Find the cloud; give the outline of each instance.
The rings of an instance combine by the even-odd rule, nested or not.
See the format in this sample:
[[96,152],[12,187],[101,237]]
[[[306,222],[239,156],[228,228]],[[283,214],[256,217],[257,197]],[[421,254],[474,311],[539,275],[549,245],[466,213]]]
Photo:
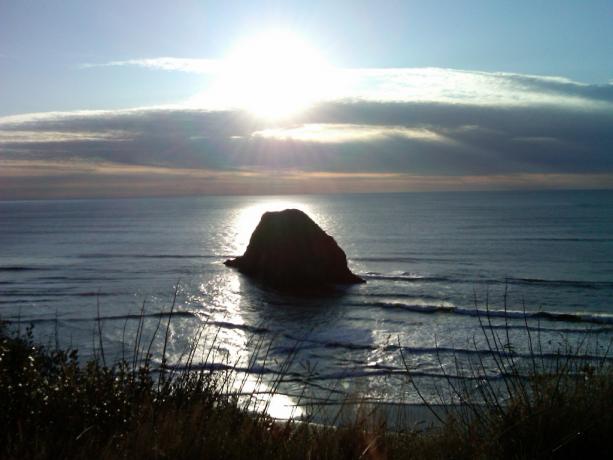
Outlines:
[[208,59],[185,58],[165,57],[158,57],[156,58],[148,58],[112,61],[104,63],[86,63],[79,66],[80,68],[85,69],[104,67],[124,67],[131,66],[140,67],[148,69],[156,69],[170,71],[176,71],[201,74],[206,74],[218,72],[221,68],[223,64],[220,60]]
[[277,128],[269,128],[253,132],[251,136],[284,141],[294,141],[337,144],[351,142],[370,142],[387,138],[403,138],[439,142],[445,142],[445,138],[434,132],[424,128],[409,128],[402,126],[375,126],[367,125],[330,123],[324,124],[308,123],[296,126]]
[[95,132],[79,131],[75,132],[57,131],[38,131],[34,130],[26,131],[16,131],[9,130],[5,131],[0,131],[0,145],[5,144],[13,145],[26,144],[83,141],[81,142],[95,141],[104,141],[115,142],[128,140],[129,133],[119,130],[112,130],[105,132]]
[[[390,102],[417,102],[422,101],[452,103],[457,102],[485,105],[567,104],[587,106],[613,103],[613,80],[601,85],[580,83],[564,77],[520,74],[515,73],[471,71],[441,68],[335,68],[327,67],[313,70],[316,75],[319,71],[329,87],[324,90],[327,99],[332,92],[337,100],[343,98]],[[174,71],[201,74],[221,74],[225,80],[237,65],[220,59],[157,57],[113,61],[102,63],[86,63],[79,66],[84,69],[102,67],[139,67],[152,70]],[[239,66],[238,70],[241,74],[249,70]],[[261,63],[251,62],[252,67]]]
[[94,190],[107,195],[217,193],[293,193],[315,191],[376,191],[520,188],[613,187],[613,105],[610,85],[586,85],[561,78],[430,69],[363,70],[382,82],[353,92],[352,98],[342,93],[337,100],[323,101],[285,121],[267,121],[240,109],[215,110],[181,106],[105,111],[29,114],[0,118],[0,197],[28,196],[89,195]]
[[561,77],[469,71],[439,68],[385,68],[381,69],[337,69],[336,75],[331,77],[336,83],[336,93],[340,97],[370,101],[387,102],[431,102],[503,106],[550,105],[563,105],[587,108],[592,107],[604,107],[613,101],[613,84],[589,85]]

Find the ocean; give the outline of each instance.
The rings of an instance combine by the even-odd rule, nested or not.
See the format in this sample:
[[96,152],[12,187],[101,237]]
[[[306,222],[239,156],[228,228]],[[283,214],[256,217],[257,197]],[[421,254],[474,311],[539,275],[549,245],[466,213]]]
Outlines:
[[[99,330],[107,362],[131,355],[142,315],[144,319],[141,343],[148,344],[156,328],[168,329],[167,361],[170,366],[182,367],[187,349],[194,343],[193,369],[234,369],[244,392],[275,393],[276,402],[267,408],[274,416],[299,415],[307,406],[357,398],[363,401],[415,403],[422,401],[407,376],[421,389],[422,397],[435,402],[450,379],[471,377],[460,370],[476,358],[490,380],[503,377],[491,357],[486,333],[499,334],[501,352],[521,361],[535,352],[527,336],[539,341],[538,353],[548,359],[578,344],[588,347],[590,360],[604,356],[613,338],[613,191],[540,192],[416,193],[288,196],[210,197],[0,202],[0,318],[23,330],[31,325],[35,340],[44,344],[78,348],[83,360],[100,354]],[[270,290],[223,265],[224,260],[242,254],[263,211],[302,208],[345,249],[351,269],[368,283],[310,296],[293,296]],[[160,334],[151,346],[154,363],[160,364],[164,339]]]

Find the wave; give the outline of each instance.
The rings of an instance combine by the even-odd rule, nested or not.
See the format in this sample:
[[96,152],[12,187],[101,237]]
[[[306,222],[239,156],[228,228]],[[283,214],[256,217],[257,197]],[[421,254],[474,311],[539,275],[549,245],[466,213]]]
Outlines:
[[526,331],[524,330],[539,332],[573,334],[597,334],[613,332],[613,326],[592,327],[584,328],[570,328],[540,327],[527,325],[523,324],[519,325],[505,324],[484,324],[483,327],[487,329],[496,330],[515,330]]
[[375,272],[368,272],[362,275],[365,279],[380,280],[395,281],[418,282],[446,282],[450,283],[459,282],[465,282],[460,280],[442,276],[422,276],[407,272],[396,274],[382,274]]
[[[11,306],[21,304],[30,304],[34,303],[34,301],[30,299],[13,299],[9,300],[0,300],[0,305],[6,305]],[[45,298],[37,298],[36,301],[38,303],[52,303],[59,302],[59,299]]]
[[442,297],[438,295],[428,294],[423,293],[415,294],[398,292],[394,293],[374,293],[364,292],[366,293],[353,294],[350,296],[360,298],[406,298],[424,300],[447,301],[450,299],[447,297]]
[[28,266],[0,266],[0,272],[18,272],[33,271],[37,271],[44,270],[46,269],[42,267]]
[[142,318],[166,318],[170,316],[175,317],[186,317],[193,318],[197,317],[197,314],[189,311],[175,311],[171,313],[169,312],[145,313],[133,313],[118,315],[108,315],[97,317],[68,317],[46,318],[18,319],[14,317],[5,318],[8,323],[36,324],[53,323],[58,321],[67,322],[94,322],[98,321],[133,320],[139,320]]
[[613,356],[602,355],[558,352],[522,353],[510,350],[468,349],[438,346],[440,347],[396,347],[408,355],[433,355],[450,354],[456,356],[495,356],[509,358],[518,358],[531,359],[536,357],[549,360],[567,359],[585,361],[596,361],[600,360],[609,361],[613,361]]
[[5,297],[21,297],[30,298],[34,297],[38,298],[43,297],[67,297],[65,296],[74,297],[107,297],[117,295],[117,293],[91,291],[75,292],[66,292],[68,291],[63,289],[57,290],[51,290],[47,289],[39,291],[15,290],[6,290],[1,292],[0,296]]
[[256,334],[271,332],[269,329],[260,326],[256,326],[250,325],[233,323],[225,321],[208,321],[207,324],[218,327],[226,329],[240,330]]
[[[542,320],[573,323],[585,323],[603,325],[613,325],[613,314],[603,313],[540,311],[528,311],[485,309],[447,305],[420,304],[401,302],[378,301],[372,302],[348,303],[347,306],[362,308],[376,308],[411,312],[423,314],[446,314],[476,317],[486,320],[493,318],[497,318],[513,320]],[[209,321],[210,324],[225,328],[240,329],[255,333],[264,333],[270,331],[265,328],[222,321]],[[63,293],[40,292],[30,293],[19,291],[5,291],[2,296],[31,297],[44,297],[63,296]],[[112,320],[124,320],[137,319],[141,317],[141,313],[102,316],[98,319],[103,321]],[[77,292],[69,295],[83,297],[111,296],[116,294],[110,293],[86,292]],[[185,311],[175,311],[171,316],[182,317],[197,317],[200,313]],[[158,312],[156,313],[146,313],[142,315],[147,318],[171,315],[167,312]],[[99,318],[60,318],[64,321],[95,321]],[[557,332],[580,332],[575,329],[553,329]],[[56,319],[40,319],[33,322],[53,321]],[[329,346],[334,347],[336,343],[330,342]],[[603,332],[608,332],[609,328],[604,328]],[[14,303],[9,300],[1,303]],[[526,327],[522,324],[519,328]]]
[[[273,375],[283,377],[282,381],[286,383],[295,382],[307,383],[311,382],[350,379],[364,377],[389,376],[395,374],[400,374],[407,375],[406,369],[388,366],[379,368],[365,367],[359,368],[343,369],[337,372],[331,372],[323,374],[315,374],[305,377],[301,372],[295,372],[285,369],[278,369],[256,364],[247,367],[215,362],[208,362],[204,363],[194,363],[188,366],[181,364],[167,365],[167,368],[182,371],[208,371],[212,372],[227,371],[257,375]],[[446,375],[441,373],[431,372],[411,371],[411,377],[454,378],[465,380],[474,378],[471,376],[460,376]]]
[[[349,342],[331,341],[304,338],[300,339],[286,334],[285,337],[302,344],[306,343],[316,345],[323,348],[340,348],[348,350],[369,351],[401,351],[408,355],[427,355],[431,356],[445,354],[450,354],[456,356],[496,356],[512,358],[525,358],[529,359],[534,356],[529,353],[522,353],[510,350],[500,350],[461,348],[440,346],[436,347],[425,347],[405,346],[390,344],[381,347],[374,344],[358,344]],[[559,352],[545,352],[537,354],[539,358],[548,359],[567,359],[567,358],[592,361],[597,360],[602,360],[613,361],[613,356],[607,356],[592,354],[578,354]],[[285,346],[273,347],[278,352],[290,352],[294,347]],[[382,367],[380,364],[375,366]]]
[[[488,381],[496,382],[508,377],[527,379],[532,377],[528,374],[513,374],[499,371],[486,374],[455,373],[409,370],[402,367],[383,366],[379,367],[371,366],[347,368],[335,372],[317,373],[306,376],[302,373],[284,369],[278,369],[257,364],[246,367],[217,362],[210,362],[206,363],[194,363],[189,365],[177,364],[166,365],[166,369],[172,369],[176,371],[198,371],[243,373],[258,376],[273,375],[278,383],[297,383],[316,387],[324,390],[328,393],[348,394],[342,390],[316,384],[319,382],[333,381],[335,382],[360,378],[402,376],[410,376],[411,379],[422,378],[439,380],[439,379],[459,381],[475,381],[479,382]],[[325,404],[339,404],[327,398],[318,398]],[[263,389],[254,394],[272,394],[270,390]],[[581,373],[569,373],[570,376],[583,377]],[[250,391],[244,394],[251,395],[255,392]],[[360,402],[365,401],[361,397]]]
[[456,314],[465,316],[480,317],[485,319],[492,318],[521,319],[531,320],[532,319],[543,319],[553,321],[558,321],[584,323],[607,324],[613,324],[613,315],[605,313],[574,313],[539,311],[535,312],[508,310],[497,310],[491,309],[487,310],[455,306],[431,305],[425,305],[396,302],[372,302],[374,303],[352,304],[352,306],[361,307],[374,307],[378,308],[402,310],[428,314],[437,313]]
[[[269,374],[286,377],[294,377],[301,380],[305,378],[303,375],[297,372],[292,372],[285,369],[281,370],[255,364],[248,367],[238,366],[225,363],[213,362],[206,362],[204,363],[194,363],[188,366],[182,364],[168,365],[165,367],[178,371],[208,371],[212,372],[229,371],[240,373],[245,373],[253,375],[269,375]],[[283,381],[287,382],[290,380],[285,380]]]
[[496,280],[496,282],[520,285],[538,285],[550,287],[566,287],[588,289],[606,289],[613,288],[613,282],[601,281],[562,280],[553,280],[534,278],[517,278],[509,277],[502,281]]
[[607,237],[539,237],[534,238],[523,238],[511,239],[514,241],[531,241],[554,242],[613,242],[613,238]]
[[119,253],[88,253],[86,254],[81,254],[77,257],[85,259],[92,259],[128,258],[151,259],[192,259],[196,258],[203,259],[219,259],[231,257],[232,256],[227,255],[197,254],[141,254]]
[[[73,317],[43,318],[5,317],[6,321],[10,323],[35,324],[53,323],[57,321],[68,322],[82,322],[139,320],[143,318],[166,318],[170,316],[178,318],[196,318],[201,317],[202,313],[187,311],[174,311],[172,314],[168,312],[144,313],[134,313],[118,315],[108,315],[97,317]],[[613,327],[567,328],[554,328],[506,324],[499,325],[491,324],[484,324],[483,328],[495,330],[527,330],[540,332],[555,333],[597,334],[613,332]],[[326,348],[339,348],[357,351],[361,350],[368,351],[373,351],[379,348],[372,345],[337,341],[333,340],[329,341],[316,340],[306,337],[297,337],[290,334],[283,334],[284,337],[297,343],[312,344]],[[206,324],[224,329],[240,330],[256,334],[272,333],[270,329],[260,326],[234,323],[227,321],[206,320]],[[429,313],[433,311],[427,307],[423,309],[419,306],[415,306],[411,310]],[[278,352],[288,351],[294,347],[275,346],[274,349]],[[436,349],[421,349],[413,348],[409,350],[414,353],[421,350],[425,353],[429,353]],[[397,348],[397,346],[391,345],[383,348],[387,351]],[[545,312],[537,312],[532,315],[542,314]],[[438,351],[451,351],[439,348]],[[484,317],[487,317],[487,312],[483,312]],[[7,303],[0,300],[0,304]],[[452,307],[441,307],[448,309]]]
[[517,277],[495,278],[484,278],[470,279],[457,277],[441,276],[424,276],[409,272],[385,274],[374,272],[367,272],[361,275],[367,279],[387,281],[400,281],[410,283],[447,283],[445,284],[470,283],[476,284],[480,283],[504,285],[538,286],[549,287],[560,287],[584,289],[613,289],[613,282],[607,281],[591,281],[531,278]]
[[[66,322],[79,322],[116,321],[137,320],[150,318],[154,319],[161,318],[197,318],[202,317],[203,313],[188,311],[175,311],[171,312],[132,313],[117,315],[106,315],[98,317],[80,317],[34,318],[30,319],[11,317],[5,318],[8,323],[36,324],[53,323],[57,321]],[[240,330],[255,334],[270,333],[270,330],[261,326],[244,324],[233,323],[228,321],[211,320],[207,319],[206,324],[210,326],[225,329]]]
[[354,261],[369,262],[435,262],[458,263],[463,263],[457,259],[451,258],[420,257],[400,256],[391,256],[387,257],[383,256],[377,257],[357,257],[349,259]]
[[[516,374],[505,372],[495,372],[483,375],[481,373],[471,374],[469,373],[459,374],[419,371],[412,370],[408,371],[403,368],[397,368],[393,369],[377,369],[373,370],[365,369],[349,369],[321,375],[309,376],[307,381],[334,381],[364,377],[387,377],[395,375],[408,376],[412,379],[419,378],[452,380],[455,381],[474,381],[478,382],[489,381],[495,382],[509,377],[514,379],[519,378],[525,380],[529,380],[532,378],[530,374]],[[584,374],[574,372],[567,376],[584,377]],[[287,383],[290,380],[282,380]]]

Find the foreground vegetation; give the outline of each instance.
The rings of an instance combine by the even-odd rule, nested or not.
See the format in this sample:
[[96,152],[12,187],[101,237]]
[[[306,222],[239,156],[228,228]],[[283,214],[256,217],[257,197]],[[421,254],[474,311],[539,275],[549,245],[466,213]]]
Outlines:
[[[475,388],[455,385],[453,390],[466,409],[445,418],[440,426],[424,431],[410,429],[390,431],[374,417],[357,417],[352,423],[331,427],[293,421],[278,422],[265,415],[247,411],[237,397],[223,390],[227,374],[204,371],[154,372],[148,359],[106,366],[101,359],[79,364],[77,352],[49,349],[35,345],[30,334],[12,333],[5,323],[0,328],[0,458],[13,459],[81,458],[238,459],[303,459],[414,458],[418,459],[529,458],[606,458],[613,450],[613,374],[607,361],[585,363],[578,354],[555,361],[555,366],[545,372],[533,356],[533,371],[526,377],[511,356],[497,352],[497,336],[491,335],[491,347],[500,369],[507,377],[501,391],[486,383],[479,385],[477,393],[485,405],[474,401]],[[477,361],[469,371],[477,375],[480,365]]]

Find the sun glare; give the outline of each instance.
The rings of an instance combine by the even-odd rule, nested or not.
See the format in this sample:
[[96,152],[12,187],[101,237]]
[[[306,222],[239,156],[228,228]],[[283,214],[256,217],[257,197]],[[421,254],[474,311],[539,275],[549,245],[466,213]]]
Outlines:
[[259,116],[273,119],[287,117],[307,107],[316,101],[325,98],[331,87],[330,68],[319,53],[300,38],[287,31],[274,31],[257,36],[240,43],[225,61],[224,70],[217,88],[218,94],[233,105],[246,109]]

